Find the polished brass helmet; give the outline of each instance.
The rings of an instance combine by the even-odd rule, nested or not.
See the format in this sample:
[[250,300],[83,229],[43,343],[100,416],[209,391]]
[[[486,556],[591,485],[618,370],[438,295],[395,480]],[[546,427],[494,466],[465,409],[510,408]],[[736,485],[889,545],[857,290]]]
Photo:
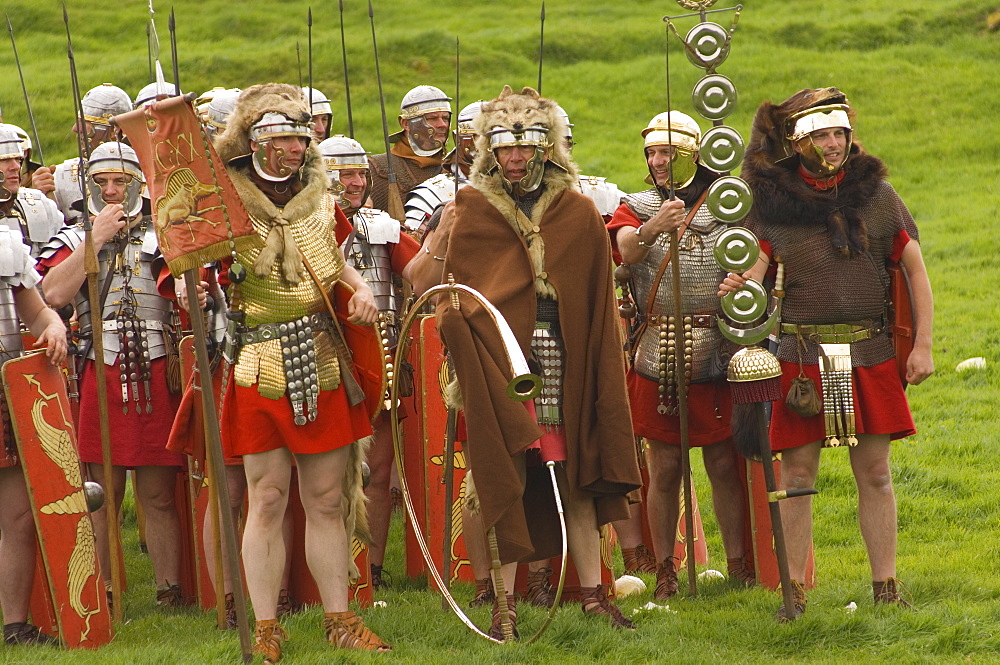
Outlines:
[[[674,153],[672,160],[672,185],[676,188],[682,188],[691,183],[697,173],[698,151],[701,139],[701,131],[699,125],[690,115],[677,111],[667,111],[654,116],[641,133],[644,139],[644,153],[653,146],[674,146]],[[655,184],[655,178],[650,167],[648,183]]]

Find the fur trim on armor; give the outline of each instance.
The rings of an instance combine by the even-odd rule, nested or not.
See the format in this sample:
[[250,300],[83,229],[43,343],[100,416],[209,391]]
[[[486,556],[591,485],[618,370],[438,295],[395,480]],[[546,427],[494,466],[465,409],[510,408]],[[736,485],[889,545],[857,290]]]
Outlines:
[[754,214],[774,224],[811,224],[819,220],[826,224],[834,247],[845,255],[863,254],[868,248],[867,228],[859,209],[871,198],[888,173],[883,161],[871,155],[855,140],[844,168],[845,179],[831,191],[818,191],[809,186],[797,172],[799,160],[786,158],[784,126],[789,115],[813,106],[847,100],[835,87],[817,90],[803,90],[781,104],[776,105],[766,100],[758,109],[753,122],[750,140],[743,161],[741,174],[754,192]]
[[227,164],[234,160],[251,154],[249,134],[250,128],[267,112],[274,112],[282,114],[294,121],[308,123],[312,117],[301,89],[293,85],[277,83],[267,83],[248,87],[237,98],[235,107],[224,132],[216,138],[214,145],[220,158]]
[[[520,235],[527,237],[528,251],[536,276],[544,272],[544,243],[540,235],[531,233],[532,226],[538,226],[549,205],[565,190],[577,188],[578,170],[562,138],[567,134],[567,127],[555,101],[542,97],[533,88],[525,87],[517,94],[508,85],[497,98],[483,104],[481,113],[474,120],[477,156],[470,175],[470,181],[505,218]],[[495,127],[520,128],[543,126],[549,128],[548,137],[552,144],[549,150],[549,159],[542,178],[542,191],[529,219],[518,209],[515,201],[504,187],[500,168],[489,174],[494,162],[494,156],[489,144],[488,132]],[[536,277],[535,288],[539,295],[556,299],[555,289],[544,279]]]

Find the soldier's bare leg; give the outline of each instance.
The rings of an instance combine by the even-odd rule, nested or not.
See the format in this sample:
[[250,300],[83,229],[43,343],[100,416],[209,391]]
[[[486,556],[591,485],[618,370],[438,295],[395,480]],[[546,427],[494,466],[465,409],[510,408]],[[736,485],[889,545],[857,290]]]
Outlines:
[[[233,515],[234,524],[239,525],[239,516],[245,496],[247,487],[246,475],[241,465],[225,466],[230,499],[230,509]],[[215,555],[215,547],[213,539],[214,524],[217,518],[209,511],[204,522],[202,535],[207,567],[210,579],[214,587],[216,583],[215,574],[216,570]],[[226,594],[232,590],[232,574],[224,564],[224,587]],[[220,510],[224,509],[220,505]]]
[[180,579],[180,553],[181,529],[177,511],[175,496],[178,467],[170,466],[141,466],[136,468],[135,491],[137,500],[145,509],[147,528],[147,545],[157,586],[160,588],[178,584]]
[[897,513],[889,461],[890,445],[889,435],[858,435],[859,445],[850,449],[850,460],[858,488],[859,500],[859,521],[862,535],[866,545],[874,581],[883,581],[896,575],[897,527]]
[[740,558],[746,553],[745,534],[744,529],[747,512],[747,498],[741,478],[743,471],[742,459],[734,449],[731,440],[727,440],[701,448],[707,474],[712,487],[713,499],[713,506],[727,558]]
[[578,574],[581,587],[591,588],[601,584],[600,551],[600,532],[597,524],[596,509],[592,497],[573,496],[569,489],[564,466],[556,465],[556,476],[563,502],[567,526],[567,538],[569,550]]
[[680,447],[657,440],[649,439],[648,443],[647,456],[648,471],[650,480],[647,496],[647,512],[655,556],[658,563],[662,563],[666,558],[673,555],[680,509],[681,464],[680,455]]
[[342,512],[342,483],[349,455],[349,446],[323,453],[295,456],[299,477],[299,491],[306,517],[305,546],[307,563],[319,590],[325,612],[342,612],[348,609],[348,564],[350,548],[349,536],[346,532]]
[[[111,585],[111,567],[110,550],[108,541],[107,520],[109,506],[106,502],[99,510],[91,513],[95,534],[97,551],[103,576],[106,584]],[[114,465],[113,469],[114,491],[117,505],[114,514],[116,519],[119,519],[122,502],[124,497],[126,477],[126,468]],[[98,463],[88,463],[89,478],[107,488],[104,478],[103,465]]]
[[378,567],[384,563],[385,551],[390,523],[391,504],[390,485],[394,456],[391,427],[387,413],[382,413],[374,431],[372,445],[368,451],[367,460],[371,473],[369,485],[365,491],[368,498],[368,516],[373,542],[369,548],[369,563]]
[[[805,583],[807,563],[812,539],[812,496],[804,496],[784,500],[779,503],[781,510],[781,517],[785,538],[790,577],[801,583]],[[821,441],[815,441],[803,446],[783,450],[781,460],[781,485],[783,489],[797,489],[814,487],[818,472],[821,446]]]
[[243,557],[248,589],[256,621],[275,620],[282,571],[285,564],[286,552],[281,530],[286,509],[291,472],[291,454],[285,447],[270,451],[243,456],[249,499],[249,509],[243,537]]
[[22,469],[18,467],[0,468],[0,609],[3,615],[3,624],[26,622],[34,573],[36,554],[36,531]]

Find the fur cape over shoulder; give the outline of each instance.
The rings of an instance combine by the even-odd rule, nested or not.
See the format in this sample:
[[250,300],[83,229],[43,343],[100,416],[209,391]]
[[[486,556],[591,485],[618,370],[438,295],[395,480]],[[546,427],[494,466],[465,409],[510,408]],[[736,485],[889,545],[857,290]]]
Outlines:
[[826,191],[816,191],[797,173],[799,162],[797,156],[775,161],[775,155],[780,153],[778,146],[783,139],[782,106],[764,102],[755,115],[750,139],[742,165],[741,177],[749,184],[754,194],[753,215],[767,224],[791,225],[824,223],[829,231],[833,246],[841,253],[855,255],[868,250],[868,239],[865,221],[860,212],[887,176],[887,169],[881,160],[867,153],[857,141],[853,142],[843,169],[846,175],[839,184]]

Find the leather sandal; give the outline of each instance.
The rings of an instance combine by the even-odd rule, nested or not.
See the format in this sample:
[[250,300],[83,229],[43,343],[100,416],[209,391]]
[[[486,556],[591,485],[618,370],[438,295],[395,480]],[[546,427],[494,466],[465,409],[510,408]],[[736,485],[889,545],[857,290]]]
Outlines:
[[287,634],[277,619],[256,620],[254,642],[252,649],[253,655],[262,655],[264,665],[272,665],[280,660],[282,655],[281,642],[288,639]]
[[621,551],[624,565],[625,573],[630,574],[640,573],[655,574],[657,569],[655,558],[651,551],[644,544],[640,544],[633,548],[622,548]]
[[539,607],[551,608],[555,599],[555,590],[549,581],[553,571],[549,566],[538,570],[529,572],[527,579],[527,590],[524,597],[527,602]]
[[491,577],[475,580],[475,594],[473,600],[469,603],[469,607],[481,607],[493,602],[496,598],[496,596]]
[[654,595],[654,600],[665,600],[677,594],[678,590],[678,579],[676,565],[677,557],[669,556],[658,566],[656,573],[656,584]]
[[[499,598],[495,598],[493,604],[491,625],[488,634],[491,637],[499,641],[506,641],[503,631],[501,611],[499,605]],[[517,618],[516,599],[515,595],[506,595],[506,599],[508,608],[513,640],[519,639],[519,635],[516,625]]]
[[176,608],[185,606],[189,603],[185,602],[180,584],[172,584],[162,588],[157,588],[156,595],[156,605],[168,608]]
[[793,602],[795,614],[790,616],[786,609],[784,603],[780,606],[775,616],[776,620],[780,622],[787,622],[804,613],[806,608],[807,601],[804,588],[798,581],[792,579],[791,582],[793,590]]
[[57,638],[41,632],[37,626],[27,622],[13,622],[3,626],[3,640],[5,644],[12,645],[58,645],[59,642]]
[[276,609],[276,614],[278,618],[283,618],[283,617],[297,612],[300,608],[297,603],[291,599],[287,589],[281,589],[279,593]]
[[754,571],[748,564],[747,557],[747,553],[737,558],[727,558],[727,568],[728,576],[731,581],[737,582],[748,588],[756,585],[756,576]]
[[607,616],[612,626],[621,629],[635,629],[635,624],[622,613],[620,609],[609,600],[605,585],[600,584],[593,588],[581,588],[581,604],[583,613],[598,616]]
[[338,648],[382,652],[389,651],[393,648],[363,624],[361,617],[351,610],[340,612],[325,613],[322,622],[327,641],[332,645]]
[[382,565],[370,564],[370,575],[371,585],[373,590],[388,589],[391,585],[391,577],[389,573],[385,572]]
[[909,609],[915,609],[911,602],[904,598],[901,592],[909,594],[898,578],[890,577],[884,581],[872,581],[874,601],[875,605],[897,605]]

